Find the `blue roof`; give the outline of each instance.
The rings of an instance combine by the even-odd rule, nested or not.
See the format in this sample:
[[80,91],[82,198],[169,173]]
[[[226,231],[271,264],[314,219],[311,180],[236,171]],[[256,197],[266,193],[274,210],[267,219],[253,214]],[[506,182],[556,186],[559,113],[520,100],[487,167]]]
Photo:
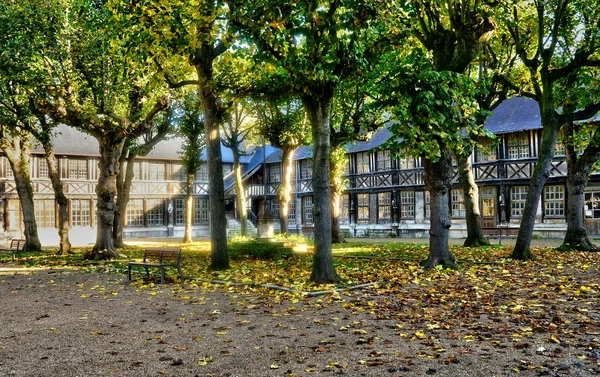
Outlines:
[[379,147],[392,137],[391,133],[387,127],[382,127],[375,131],[372,136],[368,141],[360,141],[353,143],[348,143],[346,146],[348,152],[352,153],[370,150]]
[[535,100],[524,97],[514,97],[504,101],[494,110],[492,115],[487,118],[485,124],[485,128],[495,134],[499,134],[522,131],[542,128],[540,111],[538,104]]
[[[278,153],[281,154],[280,150],[271,146],[272,145],[266,145],[265,148],[261,147],[255,147],[253,156],[248,156],[242,165],[242,177],[247,177],[251,175],[259,169],[265,160],[272,160],[271,156]],[[225,177],[224,178],[224,187],[226,191],[232,187],[235,183],[235,177],[234,172],[232,172]],[[281,160],[280,156],[278,160],[279,161]]]

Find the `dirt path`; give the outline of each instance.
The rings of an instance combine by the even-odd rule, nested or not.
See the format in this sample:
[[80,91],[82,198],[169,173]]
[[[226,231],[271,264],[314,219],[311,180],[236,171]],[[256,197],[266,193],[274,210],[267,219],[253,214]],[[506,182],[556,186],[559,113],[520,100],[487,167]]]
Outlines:
[[[306,298],[265,291],[238,291],[212,286],[168,285],[156,288],[141,288],[123,281],[125,276],[67,271],[37,271],[17,274],[6,270],[0,277],[0,295],[2,302],[0,329],[0,376],[306,376],[329,375],[366,376],[599,376],[600,368],[590,345],[600,343],[599,334],[583,334],[576,340],[556,343],[544,335],[531,334],[526,341],[516,341],[511,334],[489,334],[480,339],[468,337],[470,323],[448,329],[438,328],[418,328],[408,323],[398,323],[393,316],[370,310],[373,305],[410,313],[413,308],[393,307],[394,298],[375,291],[354,292],[349,295]],[[483,324],[491,319],[482,317],[478,320]]]

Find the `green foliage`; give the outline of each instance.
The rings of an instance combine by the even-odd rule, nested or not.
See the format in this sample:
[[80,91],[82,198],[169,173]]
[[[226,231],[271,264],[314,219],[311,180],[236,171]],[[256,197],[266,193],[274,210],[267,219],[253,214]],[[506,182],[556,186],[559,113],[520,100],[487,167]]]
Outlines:
[[186,174],[194,174],[200,167],[200,156],[205,145],[204,138],[204,124],[202,111],[198,99],[197,91],[191,90],[186,92],[180,101],[176,101],[174,105],[176,109],[174,113],[178,114],[174,120],[176,128],[175,132],[182,137],[182,161],[185,168]]
[[405,153],[415,156],[422,156],[435,162],[441,155],[441,148],[446,147],[459,154],[466,149],[470,149],[480,136],[493,137],[483,126],[479,120],[484,117],[477,101],[480,88],[469,76],[448,71],[435,72],[424,56],[417,51],[398,61],[393,54],[384,56],[381,63],[384,79],[377,84],[378,105],[390,113],[390,119],[399,120],[391,123],[390,130],[396,137],[389,140],[387,147],[399,154]]
[[282,255],[281,244],[267,241],[249,240],[251,241],[233,241],[228,244],[229,252],[229,256],[233,259],[253,258],[260,259],[272,259]]

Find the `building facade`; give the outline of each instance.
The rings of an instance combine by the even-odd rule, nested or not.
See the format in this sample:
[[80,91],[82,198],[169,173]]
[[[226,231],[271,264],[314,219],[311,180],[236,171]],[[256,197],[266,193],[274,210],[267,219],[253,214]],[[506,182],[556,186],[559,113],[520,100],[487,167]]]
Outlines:
[[[412,157],[395,158],[391,152],[381,147],[391,136],[387,128],[382,128],[367,142],[359,142],[347,146],[346,188],[342,197],[340,219],[345,236],[387,236],[428,237],[430,215],[429,198],[424,181],[424,171],[421,159]],[[474,177],[479,187],[479,204],[484,227],[507,226],[518,227],[526,199],[529,181],[537,161],[542,133],[538,106],[534,101],[518,97],[502,103],[486,121],[486,128],[497,136],[498,142],[481,140],[482,148],[477,148],[471,158]],[[175,138],[160,143],[150,154],[134,162],[134,178],[126,216],[125,237],[181,237],[184,230],[185,175],[179,154],[181,140]],[[62,127],[55,143],[61,177],[69,201],[70,238],[95,239],[95,187],[98,176],[98,145],[94,138],[67,127]],[[281,151],[269,146],[256,148],[252,156],[242,159],[250,232],[264,208],[273,218],[278,219],[280,209],[276,194],[282,178]],[[535,231],[542,236],[562,237],[566,228],[566,180],[567,168],[563,145],[558,143],[552,169],[538,208]],[[311,228],[313,222],[312,153],[310,147],[299,147],[294,156],[293,190],[288,217],[290,233],[301,233]],[[57,238],[57,209],[46,163],[40,150],[33,152],[31,170],[37,224],[41,235],[46,239]],[[22,232],[21,210],[11,170],[5,157],[0,157],[0,199],[1,219],[5,238]],[[210,231],[208,204],[208,173],[205,155],[194,184],[193,235],[208,236]],[[585,221],[589,234],[600,234],[600,174],[593,174],[585,192]],[[235,184],[232,172],[233,160],[230,149],[222,148],[227,217],[231,235],[236,233]],[[451,236],[456,237],[466,236],[464,195],[456,179],[449,196],[452,221]]]

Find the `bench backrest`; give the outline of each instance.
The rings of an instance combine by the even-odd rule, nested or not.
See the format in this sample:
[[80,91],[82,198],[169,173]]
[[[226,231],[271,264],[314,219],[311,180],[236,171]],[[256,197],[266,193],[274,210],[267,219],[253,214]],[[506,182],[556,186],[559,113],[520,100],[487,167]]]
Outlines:
[[11,240],[10,249],[16,251],[21,252],[25,251],[27,243],[28,242],[24,239],[13,239]]
[[170,263],[174,264],[179,265],[180,261],[181,253],[181,248],[163,248],[155,247],[153,248],[146,248],[144,251],[144,263],[148,262],[155,261],[159,263]]

